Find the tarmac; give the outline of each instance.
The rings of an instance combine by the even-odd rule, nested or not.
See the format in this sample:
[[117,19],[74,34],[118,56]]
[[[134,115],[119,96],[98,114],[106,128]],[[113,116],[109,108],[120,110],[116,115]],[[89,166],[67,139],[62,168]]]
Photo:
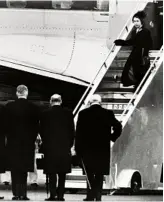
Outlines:
[[[127,201],[127,202],[131,201],[135,202],[134,201],[138,202],[139,201],[145,201],[143,202],[150,201],[163,201],[163,190],[142,190],[139,192],[135,194],[129,194],[131,193],[127,190],[128,191],[121,191],[123,192],[118,191],[114,192],[107,191],[103,192],[102,199],[102,201],[124,202]],[[30,198],[30,201],[36,201],[41,202],[39,201],[44,201],[47,197],[46,189],[45,185],[42,184],[35,188],[34,188],[29,185],[28,186],[27,196]],[[71,195],[70,190],[66,189],[65,196],[64,194],[65,201],[83,201],[83,200],[86,196],[86,190],[84,189],[78,189],[77,193],[76,194],[72,194]],[[0,185],[0,196],[4,196],[4,199],[0,201],[12,201],[12,196],[11,185]],[[110,194],[113,193],[113,195]]]

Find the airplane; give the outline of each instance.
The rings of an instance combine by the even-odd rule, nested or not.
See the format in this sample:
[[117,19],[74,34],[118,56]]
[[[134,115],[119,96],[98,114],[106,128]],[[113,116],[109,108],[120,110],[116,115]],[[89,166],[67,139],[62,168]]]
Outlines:
[[[30,99],[37,99],[38,102],[45,101],[47,102],[52,94],[56,92],[62,95],[65,105],[72,109],[74,108],[88,85],[93,79],[107,57],[110,49],[114,40],[127,20],[132,9],[137,3],[136,1],[124,2],[117,0],[110,1],[106,0],[88,1],[24,1],[26,0],[16,1],[7,0],[5,1],[0,1],[0,44],[1,48],[0,53],[1,65],[0,78],[3,91],[1,98],[2,101],[8,99],[13,99],[15,95],[13,91],[18,84],[23,83],[27,85],[31,92]],[[117,26],[113,27],[117,22]]]

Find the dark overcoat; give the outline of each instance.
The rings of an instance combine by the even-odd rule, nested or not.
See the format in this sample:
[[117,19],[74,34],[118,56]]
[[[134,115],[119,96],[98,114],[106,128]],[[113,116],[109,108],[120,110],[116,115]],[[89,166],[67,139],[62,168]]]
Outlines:
[[4,107],[1,107],[0,110],[0,125],[1,123],[0,132],[0,173],[4,173],[6,168],[6,153],[5,140],[4,125],[4,115],[3,117],[4,112],[3,114]]
[[[102,108],[100,105],[95,104],[86,109],[82,110],[79,114],[79,116],[77,122],[75,142],[75,149],[77,153],[78,156],[82,158],[84,164],[87,170],[91,172],[96,172],[108,175],[109,174],[110,158],[110,141],[115,141],[119,137],[121,133],[122,127],[120,123],[115,117],[113,111]],[[111,128],[113,129],[114,133],[111,133]]]
[[7,141],[7,170],[13,171],[13,170],[26,172],[31,171],[31,173],[34,169],[34,161],[35,141],[39,131],[39,112],[38,108],[27,100],[22,98],[9,103],[5,106],[5,114],[4,112],[5,120],[6,133]]
[[[142,28],[141,31],[140,31],[136,33],[136,29],[133,29],[131,36],[128,40],[122,40],[120,39],[115,41],[116,46],[117,45],[126,46],[132,46],[132,50],[130,55],[128,58],[126,63],[125,64],[121,79],[121,83],[122,82],[124,86],[129,86],[131,85],[140,83],[144,75],[148,69],[149,68],[149,64],[146,66],[143,65],[143,58],[144,56],[148,56],[149,52],[149,51],[152,47],[152,40],[151,35],[149,30],[145,28]],[[132,67],[133,70],[134,80],[131,80],[129,77],[129,69]]]
[[49,174],[52,173],[67,173],[71,172],[71,148],[73,145],[74,137],[75,133],[74,128],[74,122],[72,113],[67,109],[63,108],[58,105],[54,105],[56,106],[51,107],[43,112],[41,115],[40,122],[40,132],[42,140],[44,157],[44,171]]

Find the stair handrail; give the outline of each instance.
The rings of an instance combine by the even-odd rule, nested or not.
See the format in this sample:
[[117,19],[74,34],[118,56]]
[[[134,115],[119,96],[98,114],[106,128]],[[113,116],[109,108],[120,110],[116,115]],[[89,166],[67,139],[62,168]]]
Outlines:
[[[93,86],[96,79],[100,72],[103,68],[104,66],[106,69],[105,73],[106,72],[107,72],[110,66],[110,64],[107,68],[106,62],[111,54],[111,53],[115,51],[115,49],[116,45],[113,43],[107,56],[107,57],[103,63],[100,68],[97,72],[95,76],[88,86],[84,93],[79,102],[76,106],[73,112],[74,116],[75,117],[78,111],[77,111],[80,107],[83,104],[84,100],[89,92]],[[125,30],[127,34],[128,32],[129,34],[129,30],[130,30],[134,27],[132,26],[131,27],[131,29],[128,29],[128,25],[130,21],[131,23],[129,26],[130,28],[130,25],[132,25],[132,23],[131,21],[132,18],[137,9],[139,9],[138,7],[142,4],[140,3],[142,2],[138,3],[134,10],[132,11],[130,16],[125,24],[117,38],[117,39],[122,37],[122,33],[123,34]],[[150,0],[146,0],[145,5],[146,6],[149,1],[150,3]],[[120,45],[118,49],[117,50],[117,54],[121,48],[121,46]]]
[[[162,55],[161,55],[163,51],[163,44],[159,51],[159,53],[158,51],[159,55],[157,55],[153,61],[150,65],[150,66],[143,78],[136,90],[132,96],[129,102],[125,108],[123,112],[120,117],[120,121],[122,122],[122,126],[124,127],[129,118],[133,111],[134,109],[132,111],[130,110],[129,110],[131,106],[133,106],[136,107],[137,105],[139,103],[136,103],[136,106],[135,105],[135,100],[136,96],[138,96],[141,94],[139,93],[138,95],[138,93],[141,89],[141,88],[144,83],[144,81],[146,85],[146,81],[153,71],[156,67],[156,63]],[[126,113],[126,112],[130,112],[128,113],[127,114]],[[125,119],[125,114],[126,114],[126,116],[126,117]],[[150,72],[150,75],[149,74]]]

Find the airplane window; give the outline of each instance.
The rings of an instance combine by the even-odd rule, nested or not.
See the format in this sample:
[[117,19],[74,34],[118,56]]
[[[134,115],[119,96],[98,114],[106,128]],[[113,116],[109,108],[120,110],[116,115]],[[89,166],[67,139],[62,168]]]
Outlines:
[[100,11],[109,11],[109,0],[97,0],[97,9]]
[[41,1],[37,0],[36,1],[28,0],[27,3],[27,8],[36,9],[52,9],[52,2],[49,0],[44,1],[42,0]]
[[74,10],[95,10],[97,6],[97,2],[95,1],[73,1],[71,9]]
[[27,4],[27,1],[25,0],[19,0],[21,1],[13,0],[6,0],[6,4],[8,8],[25,8]]
[[7,1],[0,1],[0,8],[6,8],[7,7],[6,2]]
[[97,11],[95,10],[100,11],[109,11],[109,1],[107,0],[88,1],[88,0],[83,1],[75,0],[76,1],[72,0],[66,1],[66,0],[61,1],[57,0],[58,1],[52,0],[52,7],[57,10],[59,9],[59,10],[63,9],[78,10],[92,10]]
[[71,7],[73,3],[71,0],[69,1],[52,1],[52,7],[55,9],[71,9]]

